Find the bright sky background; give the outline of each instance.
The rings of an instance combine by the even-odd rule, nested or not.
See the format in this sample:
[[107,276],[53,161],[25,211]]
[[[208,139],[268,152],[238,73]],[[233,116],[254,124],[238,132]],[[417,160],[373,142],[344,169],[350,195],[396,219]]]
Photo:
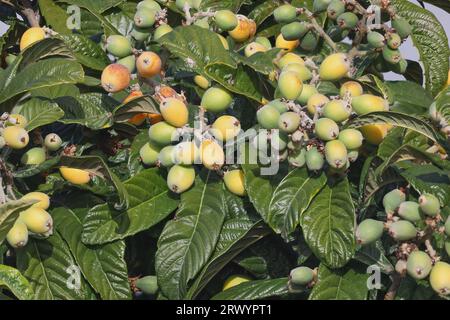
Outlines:
[[[432,5],[426,3],[425,5],[427,9],[434,13],[435,15],[440,21],[443,25],[449,39],[449,46],[450,44],[450,14],[449,14],[443,10],[436,7]],[[414,60],[418,61],[418,54],[417,50],[413,46],[410,38],[407,42],[402,45],[401,50],[403,56],[407,59]],[[389,73],[386,78],[391,80],[398,79],[403,79],[403,77],[393,73]],[[7,27],[4,23],[0,21],[0,35],[6,31]],[[417,4],[417,1],[411,1],[413,2]]]

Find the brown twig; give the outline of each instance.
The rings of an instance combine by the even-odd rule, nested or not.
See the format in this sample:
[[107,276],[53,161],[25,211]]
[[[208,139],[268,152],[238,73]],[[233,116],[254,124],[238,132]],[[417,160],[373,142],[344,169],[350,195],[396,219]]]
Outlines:
[[39,27],[39,17],[38,13],[34,11],[31,1],[27,0],[22,0],[20,1],[23,7],[20,11],[22,15],[26,18],[28,22],[31,27]]
[[391,275],[392,283],[384,297],[384,300],[394,300],[396,296],[398,290],[400,286],[402,280],[401,276],[397,273],[394,273]]

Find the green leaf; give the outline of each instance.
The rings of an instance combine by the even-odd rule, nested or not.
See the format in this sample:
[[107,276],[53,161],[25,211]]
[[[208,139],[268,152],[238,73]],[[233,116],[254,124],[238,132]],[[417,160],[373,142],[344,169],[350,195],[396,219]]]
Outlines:
[[212,300],[258,300],[273,297],[280,296],[288,294],[288,278],[280,278],[278,279],[258,280],[245,282],[226,290],[221,292],[213,297],[212,296]]
[[124,259],[125,245],[124,241],[118,241],[100,246],[87,246],[82,243],[81,238],[83,227],[82,221],[86,215],[87,211],[83,209],[75,211],[64,207],[53,209],[52,214],[57,229],[67,243],[77,262],[80,267],[81,271],[94,290],[98,293],[102,299],[106,300],[131,299],[130,287],[128,281],[127,266]]
[[140,156],[140,149],[149,141],[149,137],[148,130],[142,130],[134,139],[131,146],[127,166],[131,176],[135,175],[144,169]]
[[450,203],[450,177],[447,170],[442,170],[432,165],[424,165],[418,166],[414,164],[411,167],[405,170],[400,173],[413,188],[419,193],[430,193],[436,196],[440,200],[442,207]]
[[423,87],[416,83],[408,81],[391,81],[384,83],[387,87],[388,91],[388,98],[391,106],[391,110],[395,112],[406,113],[404,114],[415,115],[413,114],[420,115],[426,113],[433,100],[431,96],[428,92],[423,89]]
[[361,127],[367,124],[379,124],[386,123],[391,125],[408,129],[415,131],[427,137],[435,142],[443,143],[442,139],[430,125],[426,122],[420,119],[406,114],[393,112],[373,112],[365,115],[359,116],[349,123],[346,127],[356,129]]
[[84,226],[82,238],[84,244],[100,244],[110,242],[130,236],[154,226],[165,218],[177,208],[179,202],[168,189],[165,179],[158,173],[158,169],[154,168],[142,171],[129,180],[124,183],[124,187],[129,197],[129,205],[128,210],[121,212],[115,211],[106,204],[98,205],[90,210],[83,223]]
[[59,106],[65,113],[64,117],[59,121],[65,124],[79,124],[94,130],[102,129],[106,127],[110,127],[113,123],[113,115],[112,113],[119,103],[111,97],[105,94],[99,93],[85,93],[78,96],[79,97],[68,96],[55,99]]
[[300,224],[302,228],[306,242],[316,256],[326,265],[333,268],[338,268],[344,266],[353,256],[355,249],[355,211],[350,193],[350,187],[347,179],[338,182],[334,185],[329,184],[323,188],[313,200],[307,210],[300,216]]
[[16,269],[9,266],[4,265],[0,265],[0,286],[5,286],[20,300],[29,300],[33,299],[33,294],[34,296],[33,290],[30,284],[26,278]]
[[119,5],[120,4],[126,1],[124,0],[104,0],[100,1],[82,0],[60,0],[63,2],[78,6],[84,8],[88,9],[89,11],[101,14],[102,13],[109,9]]
[[298,168],[289,172],[277,186],[275,190],[269,206],[268,223],[277,233],[281,233],[285,239],[293,232],[298,225],[301,216],[308,207],[312,200],[326,184],[327,179],[325,174],[315,175],[310,174],[306,168]]
[[207,262],[215,249],[225,217],[226,210],[223,187],[222,183],[215,174],[209,171],[204,171],[197,177],[194,187],[181,195],[181,202],[175,218],[167,223],[158,241],[158,248],[155,265],[158,282],[163,294],[170,299],[181,299],[186,296],[188,282],[193,279]]
[[412,35],[412,39],[419,52],[421,60],[425,68],[425,84],[428,91],[434,96],[445,86],[448,74],[449,66],[449,59],[450,53],[447,36],[445,30],[433,13],[414,4],[408,1],[400,0],[392,0],[391,3],[396,10],[398,15],[406,19],[411,25],[413,30]]
[[357,251],[355,255],[355,259],[369,266],[375,265],[379,267],[382,272],[386,274],[390,274],[395,271],[394,267],[386,256],[385,251],[380,241],[367,245],[361,246]]
[[254,243],[258,241],[269,233],[270,229],[265,226],[261,221],[253,222],[245,217],[237,217],[226,220],[223,225],[214,253],[208,263],[203,269],[191,287],[186,298],[189,299],[195,298],[200,292],[214,277],[222,269],[233,259],[240,253]]
[[204,11],[208,10],[209,8],[212,12],[216,11],[226,9],[233,11],[237,13],[242,5],[247,1],[243,0],[202,0],[201,2],[200,9]]
[[16,251],[17,255],[17,268],[29,281],[34,292],[34,300],[84,300],[94,298],[90,288],[82,276],[76,272],[78,266],[75,260],[72,256],[68,247],[60,235],[56,232],[46,240],[39,240],[31,238],[26,246],[20,250]]
[[129,103],[119,105],[113,112],[114,116],[114,122],[126,122],[134,116],[141,113],[158,114],[160,113],[159,108],[159,104],[151,96],[147,95],[148,96],[139,97],[128,102]]
[[83,65],[87,67],[95,70],[102,71],[110,62],[107,55],[100,45],[96,43],[90,39],[82,35],[78,34],[72,34],[68,35],[59,35],[59,37],[63,39],[68,48],[70,49],[77,60]]
[[266,223],[269,223],[269,217],[270,203],[277,186],[280,184],[285,174],[284,170],[274,175],[261,175],[261,166],[244,164],[242,166],[245,176],[245,186],[249,198],[258,213],[259,213]]
[[59,162],[60,161],[60,157],[58,156],[54,156],[49,159],[38,165],[33,165],[18,169],[13,172],[13,176],[16,178],[28,178],[49,170],[56,166]]
[[450,13],[450,3],[446,0],[421,0],[428,3],[429,3],[442,9],[449,13]]
[[119,199],[119,203],[116,203],[115,206],[120,209],[121,208],[128,207],[128,196],[127,191],[124,187],[123,184],[115,174],[111,170],[102,158],[97,156],[86,156],[76,157],[62,156],[59,163],[59,166],[66,166],[72,168],[77,168],[89,171],[94,175],[100,176],[105,179],[113,183],[117,191]]
[[[435,102],[431,105],[435,107],[436,111],[440,116],[440,117],[445,123],[450,124],[450,86],[440,94],[438,96],[435,101]],[[440,122],[438,125],[442,125]]]
[[367,284],[368,274],[356,270],[350,267],[332,270],[322,264],[319,266],[318,279],[318,283],[314,286],[309,298],[311,300],[363,300],[367,299],[368,289]]
[[56,103],[46,99],[40,98],[32,98],[27,101],[16,108],[15,108],[14,112],[18,113],[24,116],[28,121],[26,128],[29,132],[37,128],[45,125],[50,124],[58,120],[64,116],[64,111],[58,107]]
[[42,60],[29,65],[16,75],[0,93],[0,102],[3,102],[25,92],[36,89],[58,85],[65,83],[76,83],[82,81],[84,77],[84,71],[79,63],[65,59],[57,58],[52,58],[50,59]]
[[257,26],[261,25],[264,21],[272,15],[274,10],[278,7],[283,4],[283,2],[279,0],[275,0],[271,1],[265,1],[259,5],[257,6],[249,13],[248,18],[254,20]]
[[234,56],[236,60],[240,63],[249,67],[255,71],[263,74],[268,75],[276,70],[276,66],[273,62],[278,56],[281,50],[277,48],[275,48],[265,52],[258,52],[247,58],[241,55],[235,54]]
[[7,203],[0,205],[0,245],[5,240],[6,236],[11,228],[12,228],[20,213],[25,210],[32,206],[36,201],[24,200],[16,200],[12,201],[8,201]]
[[60,34],[69,34],[72,32],[67,28],[67,24],[68,16],[66,10],[57,5],[53,0],[38,0],[40,12],[45,19],[46,25],[56,32]]

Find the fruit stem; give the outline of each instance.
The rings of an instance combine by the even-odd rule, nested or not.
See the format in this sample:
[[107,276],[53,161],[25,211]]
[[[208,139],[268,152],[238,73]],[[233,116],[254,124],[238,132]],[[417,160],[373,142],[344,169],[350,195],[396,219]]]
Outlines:
[[328,35],[318,23],[316,19],[314,18],[314,14],[310,11],[305,8],[299,8],[299,10],[303,11],[307,16],[310,21],[311,25],[315,30],[327,43],[330,46],[334,52],[338,51],[336,43],[331,39]]

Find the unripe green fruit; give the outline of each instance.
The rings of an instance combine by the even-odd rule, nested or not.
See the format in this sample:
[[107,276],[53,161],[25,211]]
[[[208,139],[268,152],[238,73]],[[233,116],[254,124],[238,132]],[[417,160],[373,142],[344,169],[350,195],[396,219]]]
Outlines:
[[349,163],[353,163],[354,162],[358,159],[359,155],[359,151],[357,150],[348,150],[348,159]]
[[403,220],[399,220],[399,221],[394,222],[390,225],[389,229],[389,233],[394,240],[399,241],[407,241],[412,239],[416,237],[417,233],[417,231],[413,224],[411,222]]
[[35,147],[27,151],[21,158],[21,163],[25,165],[39,165],[45,161],[46,159],[46,154],[44,149],[39,147]]
[[393,50],[391,49],[387,46],[386,45],[383,49],[382,54],[384,60],[389,63],[393,64],[397,64],[402,58],[400,51],[397,49]]
[[291,72],[295,72],[297,75],[301,80],[301,81],[305,82],[312,79],[312,73],[304,64],[294,63],[290,63],[282,69],[282,72],[291,71]]
[[7,54],[7,56],[5,58],[6,65],[8,66],[12,65],[17,57],[18,56],[16,56],[12,54]]
[[259,52],[263,52],[267,51],[266,47],[256,42],[252,42],[246,46],[244,52],[246,57],[249,57]]
[[152,166],[156,165],[161,148],[157,145],[155,143],[149,142],[142,146],[139,153],[141,159],[144,164],[148,166]]
[[150,295],[154,295],[158,292],[158,288],[157,277],[155,276],[148,276],[141,278],[136,281],[136,287],[140,290],[145,294]]
[[288,133],[292,133],[298,129],[300,125],[301,120],[300,115],[294,112],[287,112],[280,115],[278,123],[278,128],[282,131]]
[[422,218],[420,212],[419,205],[417,202],[409,201],[405,201],[400,204],[398,208],[398,215],[405,220],[411,221],[412,222],[416,222],[421,220]]
[[136,26],[134,26],[132,32],[131,30],[131,35],[135,40],[140,41],[145,41],[150,39],[151,38],[151,34],[144,28],[140,28]]
[[200,147],[200,158],[202,163],[207,169],[212,170],[218,170],[224,165],[225,161],[225,155],[222,147],[216,141],[212,140],[203,140]]
[[444,244],[444,248],[447,254],[447,256],[449,256],[450,258],[450,240],[446,240]]
[[191,0],[192,6],[193,8],[197,10],[199,9],[202,2],[202,0]]
[[371,219],[364,219],[358,226],[356,232],[356,237],[358,242],[362,245],[367,245],[372,243],[380,239],[382,235],[384,230],[384,226],[383,222],[377,220]]
[[401,203],[405,201],[406,197],[405,193],[399,189],[394,189],[386,194],[383,198],[383,204],[385,211],[387,214],[391,214],[395,212],[400,205]]
[[285,40],[296,40],[302,38],[309,30],[308,25],[304,22],[295,21],[285,25],[281,28],[281,32]]
[[156,21],[156,11],[154,10],[149,9],[145,8],[140,8],[136,13],[134,17],[134,23],[137,27],[142,28],[149,28],[153,26]]
[[4,136],[0,136],[0,150],[4,147],[6,146],[6,142],[4,138],[2,137]]
[[439,214],[440,212],[440,203],[438,199],[438,198],[431,194],[423,194],[419,197],[418,201],[420,206],[421,211],[425,214],[429,216],[435,216]]
[[174,153],[175,147],[171,145],[170,145],[161,149],[161,150],[158,156],[158,163],[164,167],[168,168],[174,165],[175,164],[174,157]]
[[171,144],[171,143],[174,139],[176,134],[176,128],[164,121],[156,123],[150,126],[149,131],[149,136],[151,141],[161,146],[165,146]]
[[282,72],[279,77],[278,82],[278,89],[281,95],[285,98],[289,100],[295,100],[302,92],[303,88],[303,84],[301,80],[295,72],[290,71],[286,72]]
[[290,52],[287,52],[278,62],[278,67],[282,69],[289,64],[294,63],[303,64],[303,66],[305,62],[304,61],[300,56],[294,53]]
[[343,83],[340,89],[340,94],[341,98],[345,98],[347,96],[354,97],[359,96],[363,94],[363,89],[361,85],[358,82],[354,81],[348,81],[344,83]]
[[195,3],[191,0],[176,0],[176,2],[175,3],[177,8],[183,11],[184,11],[185,6],[187,5],[192,8],[194,4]]
[[269,39],[268,38],[259,36],[255,38],[255,42],[256,42],[262,45],[268,50],[272,49],[272,45]]
[[28,242],[28,229],[25,223],[22,221],[18,219],[14,224],[7,234],[6,237],[7,242],[14,248],[16,249],[24,247]]
[[195,163],[199,156],[199,152],[197,147],[194,142],[189,141],[187,142],[182,142],[175,146],[174,150],[173,151],[173,159],[175,164],[190,165]]
[[322,12],[326,10],[331,2],[331,0],[314,0],[313,5],[313,12],[316,13]]
[[156,1],[152,0],[143,0],[137,4],[137,10],[144,8],[151,10],[157,11],[161,10],[161,7]]
[[29,141],[29,136],[26,130],[20,127],[16,126],[5,127],[3,133],[3,137],[5,141],[7,146],[13,149],[22,149],[26,147],[28,145]]
[[330,101],[329,98],[322,94],[318,93],[316,93],[309,98],[307,102],[307,108],[308,112],[312,115],[314,115],[318,109],[323,107],[324,105]]
[[44,144],[46,148],[50,151],[56,151],[60,148],[62,144],[62,140],[59,135],[58,135],[54,133],[49,133],[51,134],[47,134],[44,140]]
[[450,237],[450,216],[449,216],[446,221],[445,224],[445,231],[446,235]]
[[125,37],[121,35],[112,35],[107,38],[106,45],[106,50],[111,54],[119,58],[122,58],[131,55],[132,51],[132,49],[131,42]]
[[392,26],[400,36],[403,39],[407,38],[412,32],[412,28],[408,21],[407,21],[403,18],[396,16],[392,21]]
[[209,27],[209,20],[206,16],[206,18],[199,19],[194,22],[194,26],[195,25],[202,28],[207,29],[209,29],[210,25]]
[[22,197],[21,200],[34,200],[39,202],[34,203],[31,207],[38,208],[42,208],[40,209],[47,210],[50,206],[50,200],[49,196],[44,193],[40,192],[30,192]]
[[274,10],[273,14],[276,21],[276,22],[281,23],[288,23],[292,22],[296,19],[297,15],[297,11],[295,7],[289,4],[284,4]]
[[342,29],[351,29],[355,28],[359,20],[358,16],[355,14],[351,12],[345,12],[343,13],[337,17],[337,22],[338,26]]
[[315,50],[318,44],[319,40],[319,38],[315,32],[311,31],[309,31],[302,39],[300,45],[301,48],[306,51],[311,51]]
[[277,109],[277,110],[280,114],[285,112],[288,111],[288,108],[286,104],[279,99],[276,99],[271,101],[266,105],[268,105]]
[[400,36],[396,33],[388,33],[387,36],[387,45],[392,49],[398,49],[400,46],[402,42],[402,40]]
[[224,115],[216,119],[212,126],[211,130],[216,139],[220,141],[225,141],[223,142],[229,141],[237,137],[241,130],[241,126],[240,122],[237,118],[228,115]]
[[238,20],[236,16],[232,11],[228,10],[220,10],[216,12],[214,16],[215,22],[220,29],[224,31],[230,31],[234,29],[238,24]]
[[367,35],[367,40],[369,45],[373,48],[382,48],[386,45],[385,44],[386,41],[384,36],[378,32],[374,31],[370,31]]
[[264,128],[267,129],[274,129],[278,128],[278,124],[280,116],[280,112],[273,106],[269,104],[267,104],[257,111],[257,119],[258,123]]
[[351,150],[352,149],[356,149],[360,148],[363,142],[363,137],[360,131],[359,130],[351,129],[343,129],[339,134],[338,139],[345,145],[347,149]]
[[333,140],[328,142],[325,144],[325,153],[326,159],[329,165],[333,168],[339,169],[344,167],[347,163],[348,159],[348,155],[347,150],[345,146],[341,141],[337,140]]
[[225,185],[230,192],[239,196],[244,196],[246,195],[245,184],[245,179],[244,174],[242,170],[233,170],[225,172],[224,177],[224,181]]
[[52,230],[53,226],[53,222],[52,218],[47,211],[40,208],[32,207],[20,213],[20,220],[26,224],[28,230],[36,234],[41,234],[46,233]]
[[292,166],[297,167],[299,168],[304,166],[306,162],[306,149],[302,148],[301,149],[297,149],[292,152],[288,157],[288,161]]
[[337,138],[339,134],[339,128],[337,124],[333,120],[326,118],[319,118],[315,123],[315,133],[318,138],[322,140],[327,141],[332,140]]
[[191,166],[179,165],[175,165],[171,167],[168,173],[167,180],[168,186],[171,191],[179,194],[184,192],[190,188],[194,184],[195,178],[195,169]]
[[320,66],[319,73],[321,79],[323,80],[334,81],[339,80],[346,76],[350,69],[350,63],[346,55],[342,53],[335,53],[327,56]]
[[389,111],[389,106],[388,102],[384,99],[380,97],[369,94],[362,94],[364,95],[357,96],[352,98],[352,105],[353,111],[359,115],[363,115],[369,113],[379,111]]
[[415,279],[418,280],[426,278],[430,274],[432,267],[432,261],[428,254],[422,251],[413,251],[409,256],[407,260],[407,271],[410,276]]
[[117,63],[126,67],[130,73],[134,73],[134,72],[136,68],[136,58],[134,55],[130,55],[130,56],[123,58],[117,61]]
[[302,105],[306,105],[310,97],[318,93],[318,91],[315,86],[309,84],[305,84],[304,83],[303,88],[300,94],[297,98],[296,101]]
[[332,0],[328,6],[327,9],[327,14],[330,19],[335,20],[339,16],[345,12],[345,4],[340,0]]
[[162,101],[160,107],[160,111],[162,116],[167,123],[173,126],[178,128],[182,127],[188,123],[189,117],[189,113],[186,104],[182,101],[178,99],[174,98],[167,98]]
[[296,286],[305,286],[312,282],[314,279],[314,272],[311,268],[305,267],[298,267],[290,271],[290,283],[291,283]]
[[346,101],[342,100],[332,100],[326,104],[323,109],[323,116],[332,120],[336,122],[342,122],[346,120],[350,117],[351,111],[352,111],[350,106]]
[[398,74],[404,74],[407,70],[408,64],[407,60],[402,58],[397,64],[390,64],[389,66],[392,71]]
[[431,271],[430,276],[430,283],[434,291],[442,295],[450,295],[450,264],[445,262],[439,261],[434,266]]
[[173,29],[170,25],[166,24],[163,24],[156,28],[156,29],[154,33],[154,40],[158,40],[163,36],[171,32]]
[[208,111],[216,113],[224,111],[230,106],[233,101],[233,96],[226,90],[219,87],[210,87],[204,94],[202,98],[201,105]]
[[311,149],[307,150],[306,155],[305,154],[307,168],[312,171],[316,171],[322,169],[325,163],[325,160],[323,155],[321,152],[320,153],[316,147],[312,147]]

